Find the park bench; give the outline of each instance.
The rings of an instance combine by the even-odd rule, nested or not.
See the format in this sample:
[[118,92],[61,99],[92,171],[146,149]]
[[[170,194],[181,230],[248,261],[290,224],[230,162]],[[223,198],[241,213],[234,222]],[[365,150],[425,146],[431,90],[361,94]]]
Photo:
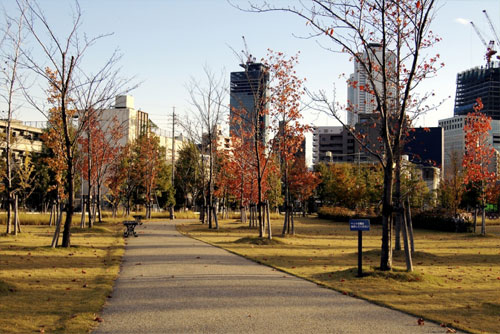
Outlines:
[[124,221],[123,224],[126,228],[126,230],[124,233],[124,237],[128,237],[131,234],[133,234],[135,238],[136,237],[138,236],[136,232],[135,231],[136,226],[138,225],[142,225],[141,218],[143,217],[139,215],[134,215],[134,221]]

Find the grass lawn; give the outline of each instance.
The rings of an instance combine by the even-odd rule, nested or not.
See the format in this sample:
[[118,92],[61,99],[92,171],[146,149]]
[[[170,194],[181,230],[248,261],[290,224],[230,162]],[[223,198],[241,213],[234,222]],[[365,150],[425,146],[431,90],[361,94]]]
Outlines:
[[[86,333],[97,325],[96,313],[100,311],[107,297],[111,293],[114,280],[118,274],[124,243],[122,235],[123,227],[120,222],[97,224],[93,229],[81,229],[77,227],[72,228],[71,248],[50,248],[54,228],[43,225],[23,225],[21,234],[14,236],[0,235],[0,333]],[[5,232],[5,225],[0,225],[0,231]]]
[[[415,230],[415,242],[416,252],[413,257],[414,273],[405,273],[404,256],[402,252],[393,254],[395,269],[391,272],[383,273],[373,269],[379,265],[381,227],[372,225],[371,231],[363,233],[363,258],[364,270],[368,275],[362,278],[357,278],[357,232],[350,232],[347,223],[336,223],[313,218],[296,218],[296,236],[283,238],[275,237],[271,244],[257,239],[258,231],[234,221],[222,221],[220,231],[208,230],[207,226],[196,223],[186,223],[177,226],[179,230],[201,240],[295,275],[318,283],[336,290],[448,325],[475,333],[500,333],[500,236],[493,234],[482,237],[477,235],[448,233],[420,230]],[[280,233],[282,221],[274,220],[273,225],[274,234]],[[487,229],[493,233],[500,233],[500,227],[491,226]]]

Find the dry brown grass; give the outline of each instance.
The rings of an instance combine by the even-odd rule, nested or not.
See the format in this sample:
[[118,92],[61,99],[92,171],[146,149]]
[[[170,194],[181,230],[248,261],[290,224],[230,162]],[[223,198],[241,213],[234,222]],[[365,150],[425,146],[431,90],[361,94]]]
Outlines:
[[[123,251],[122,225],[118,221],[114,223],[109,222],[90,229],[72,228],[72,248],[49,248],[54,227],[35,225],[23,226],[23,232],[17,236],[0,235],[0,333],[31,333],[35,332],[56,333],[86,333],[97,324],[95,314],[100,311],[107,297],[111,292],[114,280],[118,273]],[[5,231],[5,225],[0,225],[0,230]]]
[[[334,223],[323,220],[296,218],[298,235],[292,237],[274,238],[277,242],[270,244],[256,240],[257,231],[234,221],[222,221],[220,231],[208,230],[206,226],[194,223],[184,223],[178,227],[181,232],[265,264],[343,292],[432,320],[476,333],[500,333],[500,236],[492,234],[485,237],[469,234],[458,234],[419,230],[415,231],[416,252],[413,258],[415,269],[414,273],[405,273],[404,258],[401,252],[395,253],[394,260],[395,269],[388,273],[375,270],[379,263],[381,228],[372,224],[372,230],[363,234],[364,257],[364,271],[369,274],[362,278],[357,278],[357,232],[350,232],[347,223]],[[281,221],[273,221],[273,231],[281,231]],[[490,233],[500,232],[500,227],[489,226]]]

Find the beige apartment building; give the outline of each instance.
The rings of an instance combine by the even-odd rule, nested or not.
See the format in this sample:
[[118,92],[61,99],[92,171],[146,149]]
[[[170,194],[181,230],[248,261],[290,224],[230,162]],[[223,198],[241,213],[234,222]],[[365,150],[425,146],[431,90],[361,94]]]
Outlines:
[[[24,123],[19,120],[14,120],[11,122],[12,144],[12,150],[14,159],[19,159],[23,157],[28,153],[42,152],[42,141],[41,137],[43,130],[40,128],[28,125],[30,123]],[[0,143],[0,149],[4,155],[6,147],[5,136],[8,122],[5,120],[0,120],[0,135],[2,139]],[[44,124],[44,122],[39,122],[38,126]]]

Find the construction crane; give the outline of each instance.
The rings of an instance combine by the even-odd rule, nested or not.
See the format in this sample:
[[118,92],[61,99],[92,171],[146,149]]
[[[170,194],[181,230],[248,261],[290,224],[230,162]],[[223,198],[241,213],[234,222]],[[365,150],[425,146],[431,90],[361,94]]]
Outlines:
[[244,50],[242,50],[243,55],[247,58],[247,59],[246,63],[248,64],[255,63],[256,59],[256,58],[252,56],[252,55],[249,51],[248,46],[246,41],[245,36],[242,36],[242,38],[244,45]]
[[[496,40],[497,46],[499,46],[500,48],[500,40],[492,22],[486,10],[483,10],[484,15],[485,15],[488,22],[491,30]],[[500,59],[500,56],[497,55],[497,59]]]
[[486,43],[486,41],[483,37],[478,29],[475,24],[472,21],[470,22],[476,33],[486,48],[485,58],[486,58],[488,68],[490,64],[492,56],[496,54],[497,52],[495,49],[495,41],[490,39],[490,43]]

